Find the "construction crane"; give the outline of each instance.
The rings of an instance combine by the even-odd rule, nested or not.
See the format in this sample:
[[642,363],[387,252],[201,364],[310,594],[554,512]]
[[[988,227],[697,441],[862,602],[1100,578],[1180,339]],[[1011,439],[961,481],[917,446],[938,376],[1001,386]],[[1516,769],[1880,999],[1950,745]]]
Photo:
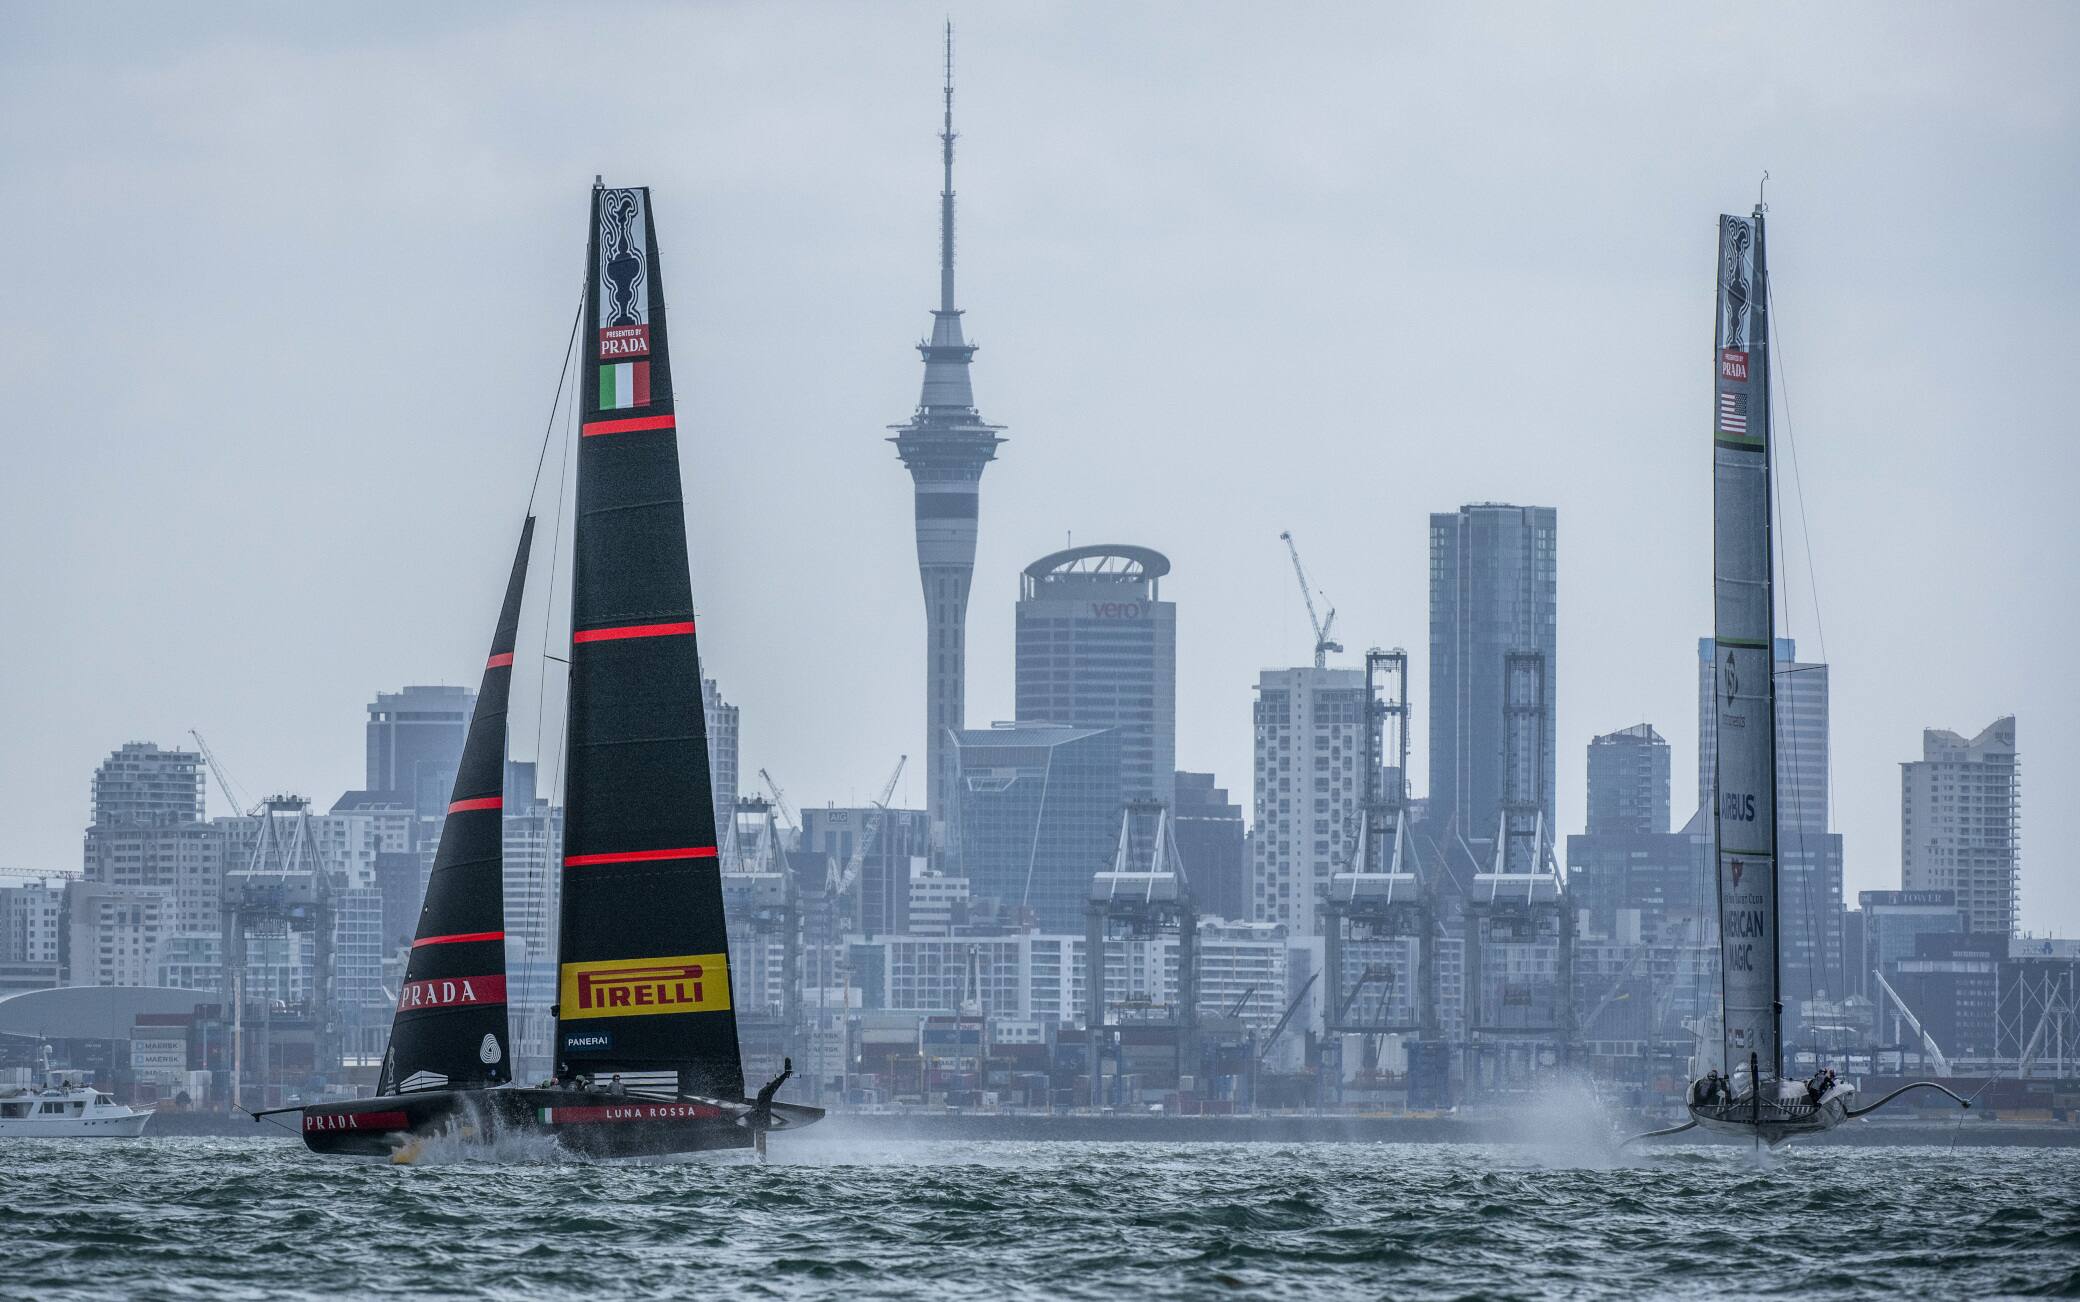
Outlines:
[[786,798],[783,790],[765,768],[759,768],[759,774],[772,798],[773,804],[790,831],[799,831],[800,824]]
[[1287,544],[1295,574],[1300,586],[1315,636],[1314,651],[1314,668],[1324,668],[1327,652],[1343,652],[1344,647],[1330,637],[1337,613],[1332,604],[1325,619],[1318,615],[1314,599],[1314,590],[1310,585],[1291,533],[1285,530],[1279,537]]
[[882,789],[879,799],[874,802],[874,810],[856,843],[849,861],[830,892],[833,898],[841,896],[855,884],[861,874],[866,856],[877,835],[895,788],[907,761],[907,755],[903,755]]
[[1260,1063],[1267,1057],[1297,1010],[1305,1000],[1312,987],[1321,975],[1317,972],[1310,974],[1298,993],[1266,1037],[1257,1057]]
[[1246,988],[1232,1006],[1228,1008],[1224,1015],[1227,1018],[1232,1019],[1239,1016],[1259,987],[1255,983]]
[[248,805],[236,789],[223,768],[197,730],[191,729],[190,734],[194,740],[202,757],[227,800],[231,802],[234,813],[243,814],[248,812]]

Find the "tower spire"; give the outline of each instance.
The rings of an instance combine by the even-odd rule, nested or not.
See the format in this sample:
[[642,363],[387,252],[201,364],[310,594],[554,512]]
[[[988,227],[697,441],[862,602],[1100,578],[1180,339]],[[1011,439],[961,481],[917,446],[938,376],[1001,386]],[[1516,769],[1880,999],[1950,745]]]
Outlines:
[[940,312],[955,313],[954,270],[954,205],[953,170],[955,133],[953,127],[953,28],[949,18],[945,27],[944,117],[941,137],[944,173],[941,220],[941,295]]
[[929,338],[917,345],[925,368],[918,405],[908,422],[891,427],[896,452],[913,477],[918,565],[926,609],[928,818],[934,862],[958,863],[957,734],[965,725],[965,620],[976,548],[979,479],[1004,438],[976,410],[969,372],[976,347],[965,341],[954,286],[953,87],[952,23],[944,29],[940,262],[940,298]]

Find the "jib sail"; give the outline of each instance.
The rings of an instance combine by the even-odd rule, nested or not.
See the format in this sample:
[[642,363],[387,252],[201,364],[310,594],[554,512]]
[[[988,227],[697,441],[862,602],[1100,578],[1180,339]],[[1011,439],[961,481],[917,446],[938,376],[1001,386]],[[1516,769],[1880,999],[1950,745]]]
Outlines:
[[592,200],[584,359],[580,376],[584,405],[577,471],[564,849],[556,1049],[560,1070],[644,1089],[738,1098],[744,1090],[732,1000],[690,581],[661,273],[648,189],[595,187]]
[[1762,212],[1748,220],[1720,217],[1714,370],[1714,701],[1716,729],[1714,829],[1722,963],[1723,1048],[1727,1070],[1742,1073],[1753,1056],[1765,1078],[1781,1076],[1775,811],[1774,656],[1768,377],[1767,276]]
[[503,800],[508,702],[513,658],[534,520],[525,521],[467,734],[399,999],[378,1092],[384,1094],[430,1089],[492,1086],[511,1080],[503,899]]

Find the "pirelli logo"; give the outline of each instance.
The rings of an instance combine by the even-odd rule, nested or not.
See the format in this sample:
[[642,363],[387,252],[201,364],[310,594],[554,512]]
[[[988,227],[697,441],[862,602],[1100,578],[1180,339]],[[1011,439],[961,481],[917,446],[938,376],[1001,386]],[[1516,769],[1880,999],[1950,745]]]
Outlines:
[[716,954],[562,964],[560,972],[560,1016],[566,1020],[725,1011],[731,1007],[726,955]]

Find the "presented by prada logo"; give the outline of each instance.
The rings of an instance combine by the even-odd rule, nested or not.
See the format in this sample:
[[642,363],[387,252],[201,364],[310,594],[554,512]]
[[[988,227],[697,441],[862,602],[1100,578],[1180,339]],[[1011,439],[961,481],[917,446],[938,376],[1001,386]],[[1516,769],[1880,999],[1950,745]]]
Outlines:
[[616,960],[563,964],[560,973],[560,1016],[566,1020],[725,1011],[731,1007],[726,954],[716,954]]

